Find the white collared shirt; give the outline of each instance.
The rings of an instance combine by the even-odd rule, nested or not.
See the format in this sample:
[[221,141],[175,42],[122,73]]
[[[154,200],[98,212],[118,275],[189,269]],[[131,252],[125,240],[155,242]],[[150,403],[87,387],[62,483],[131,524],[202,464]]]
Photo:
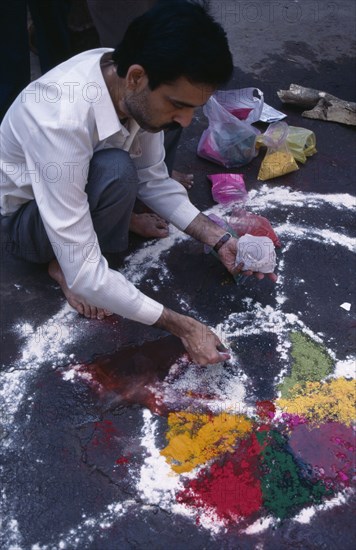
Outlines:
[[69,287],[76,294],[92,305],[110,310],[122,316],[147,324],[154,324],[162,314],[163,306],[142,293],[121,274],[109,268],[106,260],[101,253],[91,217],[85,189],[89,164],[94,153],[104,148],[117,148],[128,151],[136,166],[139,180],[138,197],[160,215],[183,231],[200,212],[189,200],[185,188],[169,176],[164,161],[163,132],[155,134],[142,131],[134,120],[130,120],[127,128],[121,125],[112,102],[101,71],[100,62],[103,55],[112,49],[101,48],[82,53],[63,63],[29,85],[15,101],[7,113],[0,128],[0,156],[1,214],[6,215],[13,213],[25,202],[36,199],[45,228]]

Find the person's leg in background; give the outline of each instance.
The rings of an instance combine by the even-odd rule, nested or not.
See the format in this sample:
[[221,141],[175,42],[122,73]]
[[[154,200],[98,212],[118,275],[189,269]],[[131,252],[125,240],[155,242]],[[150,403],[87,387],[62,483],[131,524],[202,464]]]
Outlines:
[[70,35],[68,25],[68,16],[71,4],[71,0],[28,0],[28,4],[35,29],[38,52],[42,73],[46,72],[55,66],[69,58],[71,55],[71,48]]
[[87,4],[94,24],[98,33],[102,47],[108,47],[115,48],[122,38],[128,26],[132,20],[142,14],[153,6],[157,0],[87,0]]
[[[87,0],[87,4],[95,26],[99,35],[101,46],[114,48],[118,45],[131,21],[152,7],[157,3],[169,2],[169,0],[138,0]],[[182,128],[176,130],[172,130],[165,133],[165,148],[166,154],[165,161],[170,175],[188,189],[193,185],[193,175],[180,173],[174,170],[173,166],[179,141],[182,133]]]
[[69,58],[71,54],[70,38],[67,21],[71,0],[10,0],[1,4],[0,33],[0,73],[1,77],[0,90],[0,122],[13,101],[31,80],[29,39],[27,25],[27,10],[29,7],[35,27],[42,73],[44,73],[59,63]]
[[0,88],[0,122],[13,101],[22,90],[30,81],[30,58],[28,42],[27,25],[27,4],[26,0],[9,0],[1,4],[0,31],[0,73],[1,77]]

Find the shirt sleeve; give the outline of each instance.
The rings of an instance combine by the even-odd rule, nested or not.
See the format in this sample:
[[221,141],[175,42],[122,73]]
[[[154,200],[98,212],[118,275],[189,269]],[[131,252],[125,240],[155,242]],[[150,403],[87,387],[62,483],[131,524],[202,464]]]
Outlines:
[[137,170],[139,180],[138,197],[147,205],[158,214],[181,230],[185,230],[186,228],[200,212],[190,201],[186,190],[181,184],[174,179],[170,178],[164,160],[164,136],[163,132],[155,134],[145,132],[141,132],[140,137],[142,155],[134,159]]
[[70,122],[58,129],[55,121],[42,121],[37,136],[29,135],[23,145],[26,157],[26,166],[31,178],[34,194],[45,228],[63,272],[69,289],[92,305],[106,309],[127,318],[147,324],[155,324],[163,310],[163,306],[142,293],[121,274],[109,268],[106,260],[102,255],[92,221],[85,189],[90,160],[93,154],[93,146],[89,129],[83,125],[80,129],[77,124],[71,126]]

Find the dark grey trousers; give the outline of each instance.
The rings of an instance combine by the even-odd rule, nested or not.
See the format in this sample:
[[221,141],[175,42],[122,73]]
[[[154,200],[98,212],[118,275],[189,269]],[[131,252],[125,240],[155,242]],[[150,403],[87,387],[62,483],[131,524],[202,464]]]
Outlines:
[[[136,169],[128,153],[117,149],[105,149],[94,154],[90,164],[87,186],[85,190],[87,194],[93,225],[98,237],[100,248],[103,253],[120,253],[128,247],[128,236],[130,220],[137,194],[138,179]],[[36,202],[32,200],[23,205],[20,209],[10,216],[1,218],[1,228],[4,233],[2,240],[9,252],[25,260],[37,263],[47,263],[55,257],[53,248],[49,240]]]

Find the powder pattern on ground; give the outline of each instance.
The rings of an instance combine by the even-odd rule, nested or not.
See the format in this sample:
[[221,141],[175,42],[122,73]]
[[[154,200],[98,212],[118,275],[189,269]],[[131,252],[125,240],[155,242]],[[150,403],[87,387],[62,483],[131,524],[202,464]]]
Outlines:
[[333,361],[323,346],[319,345],[306,335],[300,332],[291,332],[290,339],[292,344],[291,353],[292,361],[291,374],[285,377],[282,384],[278,388],[281,392],[282,397],[288,397],[291,391],[296,384],[300,384],[309,381],[320,381],[332,372]]
[[[55,365],[68,362],[68,355],[62,352],[65,344],[75,342],[78,332],[72,328],[77,325],[77,315],[74,323],[68,307],[58,314],[59,325],[70,328],[70,333],[62,333],[61,337],[49,338],[44,346],[47,336],[35,347],[36,330],[27,325],[17,327],[18,333],[23,332],[22,336],[26,337],[20,362],[13,365],[2,375],[5,418],[11,420],[19,405],[26,403],[28,380],[36,377],[38,368],[49,360]],[[141,503],[160,506],[169,513],[180,513],[195,520],[195,510],[175,501],[175,495],[182,490],[182,476],[173,472],[160,452],[155,433],[157,418],[144,409],[143,414],[144,427],[141,440],[143,451],[147,456],[136,485]],[[277,350],[281,359],[288,359],[290,346],[287,336],[290,330],[301,330],[319,343],[322,339],[311,331],[295,313],[287,313],[281,310],[281,306],[286,300],[283,290],[283,259],[279,262],[280,274],[279,283],[276,287],[276,308],[249,301],[247,309],[240,317],[232,315],[226,324],[227,338],[233,337],[237,330],[242,336],[250,331],[257,335],[266,331],[276,333],[278,340]],[[249,193],[249,203],[253,211],[267,215],[266,211],[288,212],[307,207],[312,210],[318,210],[321,205],[328,205],[338,210],[350,212],[355,209],[355,198],[347,194],[320,194],[295,191],[282,186],[271,186],[263,185]],[[110,504],[98,517],[83,514],[83,522],[61,535],[61,539],[44,545],[37,543],[32,548],[64,548],[78,544],[90,544],[91,538],[97,530],[113,526],[117,517],[125,514],[128,509],[136,510],[140,503],[136,500]],[[133,254],[128,261],[126,275],[135,283],[140,283],[147,275],[149,269],[160,270],[162,264],[165,277],[170,275],[164,263],[164,256],[181,238],[179,233],[173,230],[170,238],[146,244],[144,252]],[[278,227],[278,232],[290,239],[287,248],[293,246],[295,239],[306,239],[328,246],[339,246],[352,251],[356,240],[339,231],[299,224],[284,223]],[[200,525],[216,533],[224,524],[211,511],[207,520],[203,511],[199,510]],[[9,513],[4,522],[8,521],[16,538],[7,540],[15,546],[21,546],[21,533],[16,521]],[[253,523],[249,532],[254,533],[270,527],[273,519],[259,516],[257,529]],[[335,373],[353,375],[351,356],[346,363],[337,362]],[[347,501],[348,492],[336,498],[324,501],[323,506],[327,509]],[[235,385],[226,381],[222,390],[227,401],[232,401],[231,389]],[[210,210],[219,215],[229,214],[218,206]],[[174,397],[170,389],[164,388],[165,396],[173,401]],[[324,384],[313,382],[317,393],[321,391]],[[181,389],[182,393],[190,390],[187,379]],[[329,405],[319,412],[321,417],[328,412]],[[295,519],[302,515],[303,511],[316,511],[314,506],[302,511]],[[8,441],[14,441],[16,437],[13,431]],[[338,417],[349,419],[351,414],[343,414]],[[242,388],[240,372],[236,378]],[[315,394],[309,404],[312,411]],[[329,396],[329,403],[335,401],[335,397]],[[229,517],[236,517],[234,510]],[[285,406],[293,406],[292,400]],[[131,279],[132,273],[137,278]],[[311,421],[314,415],[310,412]]]
[[286,399],[282,398],[277,400],[277,405],[285,412],[298,415],[306,418],[309,422],[317,424],[327,420],[332,421],[338,421],[347,425],[351,425],[355,418],[355,405],[356,381],[343,378],[338,378],[324,383],[320,382],[306,382],[304,385],[298,384],[290,391],[290,398]]
[[248,438],[241,441],[236,451],[223,460],[215,462],[210,468],[206,468],[199,472],[197,478],[188,482],[184,490],[177,495],[178,502],[195,507],[208,508],[211,514],[216,513],[219,518],[229,521],[237,522],[240,518],[248,518],[258,512],[262,504],[262,495],[260,483],[260,472],[258,456],[260,452],[260,446],[255,435],[251,433]]
[[287,441],[280,433],[275,430],[265,431],[257,431],[256,436],[262,448],[261,456],[262,460],[261,466],[263,473],[261,477],[261,485],[264,507],[277,518],[282,519],[290,515],[301,507],[313,503],[320,503],[322,498],[327,492],[323,484],[318,482],[314,484],[303,477],[301,469],[294,458],[288,451],[286,447]]
[[252,422],[243,416],[224,413],[213,415],[196,414],[182,411],[169,414],[168,421],[169,429],[166,436],[169,443],[161,452],[176,473],[188,472],[195,468],[224,453],[232,450],[237,439],[242,437],[252,429]]

